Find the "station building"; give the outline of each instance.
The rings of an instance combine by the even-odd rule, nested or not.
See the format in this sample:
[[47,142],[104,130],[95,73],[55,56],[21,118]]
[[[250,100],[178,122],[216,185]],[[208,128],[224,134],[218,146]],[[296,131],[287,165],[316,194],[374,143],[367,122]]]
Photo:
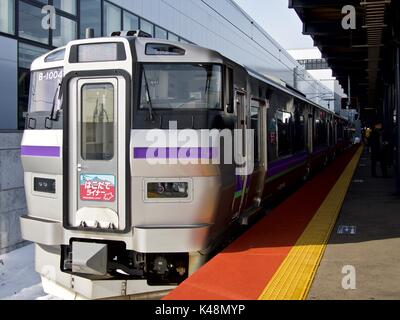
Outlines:
[[322,96],[321,98],[326,101],[328,101],[328,106],[330,110],[338,114],[342,114],[342,112],[344,116],[348,116],[342,111],[342,99],[347,97],[344,93],[343,89],[338,80],[333,76],[332,71],[329,66],[326,60],[322,58],[321,53],[318,48],[309,48],[305,49],[291,49],[287,51],[314,77],[330,89],[331,92]]
[[[23,175],[20,162],[20,143],[24,126],[24,114],[27,110],[30,77],[29,70],[31,62],[37,57],[72,40],[84,37],[86,28],[93,28],[96,37],[109,35],[112,31],[141,29],[155,37],[177,41],[193,43],[216,50],[231,59],[257,72],[283,81],[307,95],[310,99],[323,106],[328,107],[329,102],[322,98],[331,92],[324,84],[316,80],[287,52],[232,0],[57,0],[0,0],[0,176],[0,252],[13,248],[20,242],[19,225],[19,216],[25,214],[26,208],[23,186]],[[49,5],[55,8],[55,15],[49,23]]]

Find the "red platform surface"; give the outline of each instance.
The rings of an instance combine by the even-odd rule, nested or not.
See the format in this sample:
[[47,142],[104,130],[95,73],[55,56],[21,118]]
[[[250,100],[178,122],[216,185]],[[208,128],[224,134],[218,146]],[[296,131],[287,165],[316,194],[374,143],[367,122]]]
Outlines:
[[288,198],[244,234],[206,264],[177,288],[164,298],[164,300],[256,300],[261,294],[301,235],[353,156],[356,149],[353,149],[338,157],[336,161],[317,176]]

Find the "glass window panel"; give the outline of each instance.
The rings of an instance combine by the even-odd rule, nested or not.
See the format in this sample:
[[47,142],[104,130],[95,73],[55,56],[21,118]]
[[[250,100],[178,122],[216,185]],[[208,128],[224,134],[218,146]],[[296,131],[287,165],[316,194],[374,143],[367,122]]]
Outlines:
[[147,199],[168,199],[189,198],[189,182],[156,182],[154,183],[147,183]]
[[304,104],[297,102],[297,105],[295,110],[294,119],[294,151],[298,152],[306,149],[306,117],[306,111]]
[[105,2],[104,3],[104,32],[106,36],[110,36],[112,32],[121,30],[121,9],[109,3]]
[[156,26],[155,29],[155,38],[163,39],[167,39],[167,31],[161,28]]
[[33,60],[42,55],[48,52],[48,50],[21,42],[19,42],[19,51],[18,62],[19,66],[18,73],[18,128],[22,131],[25,127],[25,122],[24,113],[28,111],[29,100],[30,80],[30,70],[31,64]]
[[123,30],[138,30],[139,28],[139,18],[136,16],[128,12],[124,11],[123,18]]
[[45,62],[51,62],[64,60],[65,57],[66,49],[61,49],[59,50],[54,52],[45,57]]
[[147,44],[146,47],[146,51],[145,51],[147,55],[185,55],[185,50],[180,48],[173,45],[165,44]]
[[222,69],[220,65],[192,64],[146,64],[143,66],[141,90],[141,108],[146,109],[150,108],[157,109],[221,109],[222,105]]
[[278,156],[283,157],[292,154],[292,118],[292,114],[284,111],[277,111],[276,116],[278,132]]
[[179,41],[186,44],[189,44],[189,42],[182,38],[179,40]]
[[19,2],[19,36],[27,39],[40,42],[48,45],[49,39],[49,30],[44,29],[42,26],[42,20],[44,16],[41,12],[41,8],[33,6],[23,2]]
[[[76,15],[77,11],[77,1],[75,0],[53,0],[53,3],[56,8],[71,14]],[[83,2],[85,2],[84,0]]]
[[82,159],[87,160],[111,160],[114,156],[114,88],[112,84],[106,84],[91,84],[83,86],[82,91],[82,132],[81,136],[82,140],[81,144],[82,146]]
[[54,69],[47,69],[42,71],[38,71],[32,72],[31,77],[30,93],[29,104],[29,113],[40,112],[51,112],[54,105],[54,111],[61,109],[62,99],[56,99],[59,95],[60,91],[60,85],[63,78],[63,68],[56,68]]
[[327,132],[327,128],[326,113],[325,113],[321,111],[316,111],[315,120],[315,147],[319,147],[327,145],[328,141]]
[[15,11],[14,1],[12,0],[0,0],[0,32],[3,32],[13,34],[15,33],[14,23]]
[[80,2],[80,37],[85,39],[85,33],[87,28],[93,28],[95,37],[101,37],[101,0],[85,0]]
[[176,35],[172,33],[168,33],[168,38],[170,41],[174,41],[178,42],[179,41],[179,37]]
[[24,113],[28,112],[29,96],[30,71],[29,69],[25,69],[19,68],[18,71],[18,129],[23,130],[25,126],[25,122]]
[[152,36],[154,36],[153,24],[145,20],[141,19],[140,22],[140,29],[145,32],[151,35]]
[[53,32],[53,45],[57,47],[63,46],[67,44],[68,42],[76,39],[77,29],[77,23],[74,21],[64,17],[57,15],[56,18],[56,28]]
[[96,44],[80,45],[78,51],[78,62],[84,62],[117,61],[118,59],[118,48],[117,43],[103,43],[101,44]]
[[21,68],[30,69],[33,60],[49,51],[45,49],[31,45],[20,42],[19,43],[19,56],[18,58],[19,62],[19,67]]

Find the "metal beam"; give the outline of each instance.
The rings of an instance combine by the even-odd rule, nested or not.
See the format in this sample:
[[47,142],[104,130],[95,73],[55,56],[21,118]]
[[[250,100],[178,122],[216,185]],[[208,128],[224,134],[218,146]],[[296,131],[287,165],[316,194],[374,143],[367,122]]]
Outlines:
[[395,73],[396,71],[395,80],[395,96],[397,120],[396,126],[397,128],[397,149],[396,156],[397,160],[396,171],[396,191],[399,196],[400,194],[400,125],[399,127],[400,121],[400,47],[398,46],[397,45],[396,52],[396,64]]

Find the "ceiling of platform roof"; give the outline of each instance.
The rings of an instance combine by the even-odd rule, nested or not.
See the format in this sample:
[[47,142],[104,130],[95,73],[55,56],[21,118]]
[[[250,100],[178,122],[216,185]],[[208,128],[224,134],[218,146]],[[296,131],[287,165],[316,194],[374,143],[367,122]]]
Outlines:
[[[356,98],[352,104],[357,104],[363,110],[377,109],[381,107],[381,91],[382,75],[381,68],[385,34],[387,30],[387,14],[389,10],[391,0],[289,0],[289,8],[295,9],[298,15],[303,22],[303,33],[312,37],[315,45],[319,48],[323,56],[327,61],[346,93],[348,93],[348,77],[350,77],[351,89],[351,96]],[[347,20],[348,8],[344,6],[352,6],[355,10],[355,30],[350,24],[351,20]],[[350,28],[344,29],[343,22]]]

